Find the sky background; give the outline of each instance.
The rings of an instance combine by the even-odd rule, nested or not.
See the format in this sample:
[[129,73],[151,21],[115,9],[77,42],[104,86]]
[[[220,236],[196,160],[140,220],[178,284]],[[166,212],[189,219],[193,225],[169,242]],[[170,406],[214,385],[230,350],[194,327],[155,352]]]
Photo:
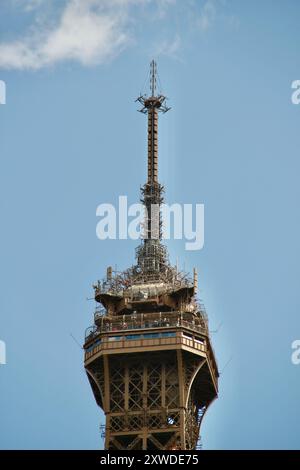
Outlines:
[[207,413],[202,424],[202,441],[204,449],[277,449],[300,448],[300,414],[299,403],[300,367],[291,363],[291,342],[300,337],[300,298],[299,141],[300,107],[291,103],[291,82],[300,78],[300,2],[296,0],[254,0],[250,1],[102,0],[34,1],[0,0],[0,78],[7,84],[7,104],[0,107],[0,157],[1,253],[0,339],[7,343],[7,365],[0,365],[0,449],[97,449],[103,446],[98,426],[105,421],[96,404],[83,368],[83,352],[70,335],[82,344],[85,328],[92,324],[94,307],[92,283],[103,276],[108,265],[116,265],[120,270],[133,264],[135,241],[101,241],[96,238],[96,208],[101,202],[117,203],[119,195],[128,195],[129,202],[136,202],[146,175],[146,118],[137,112],[134,100],[143,89],[151,58],[156,57],[164,93],[170,98],[171,111],[159,120],[159,159],[160,181],[166,185],[168,203],[205,203],[205,247],[200,252],[184,251],[184,240],[168,242],[171,260],[191,271],[195,265],[199,273],[200,295],[208,311],[213,344],[220,369],[219,396]]

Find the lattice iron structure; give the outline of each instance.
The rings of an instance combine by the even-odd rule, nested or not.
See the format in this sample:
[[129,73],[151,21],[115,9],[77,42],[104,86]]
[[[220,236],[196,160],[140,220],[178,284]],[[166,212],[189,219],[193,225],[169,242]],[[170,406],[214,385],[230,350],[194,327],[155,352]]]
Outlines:
[[209,336],[207,316],[204,308],[197,300],[197,273],[195,269],[193,279],[169,264],[167,249],[162,243],[162,226],[160,206],[163,202],[164,187],[158,183],[158,112],[167,112],[166,97],[157,93],[156,80],[156,63],[152,60],[150,72],[150,96],[142,95],[136,100],[142,105],[141,112],[148,115],[148,178],[141,190],[141,199],[145,207],[145,227],[144,238],[136,250],[136,265],[120,273],[108,268],[106,279],[94,285],[95,297],[98,307],[95,312],[94,325],[86,330],[85,345],[85,368],[97,403],[105,412],[105,448],[119,450],[157,449],[170,450],[189,450],[198,448],[200,426],[205,412],[218,393],[218,369]]

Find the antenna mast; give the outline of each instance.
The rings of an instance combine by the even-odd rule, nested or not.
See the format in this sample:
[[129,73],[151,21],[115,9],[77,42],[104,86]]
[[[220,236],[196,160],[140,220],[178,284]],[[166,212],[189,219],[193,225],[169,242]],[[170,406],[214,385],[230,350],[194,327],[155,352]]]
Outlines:
[[143,274],[152,277],[160,276],[167,268],[167,255],[165,247],[159,242],[162,237],[162,223],[161,219],[160,206],[163,202],[163,196],[164,188],[158,181],[158,112],[166,113],[170,108],[166,106],[166,96],[157,93],[157,67],[156,63],[153,59],[150,64],[150,96],[145,95],[141,95],[136,99],[143,106],[139,111],[148,115],[148,153],[147,176],[147,183],[141,188],[142,196],[142,201],[145,207],[145,225],[144,242],[137,250],[138,265]]

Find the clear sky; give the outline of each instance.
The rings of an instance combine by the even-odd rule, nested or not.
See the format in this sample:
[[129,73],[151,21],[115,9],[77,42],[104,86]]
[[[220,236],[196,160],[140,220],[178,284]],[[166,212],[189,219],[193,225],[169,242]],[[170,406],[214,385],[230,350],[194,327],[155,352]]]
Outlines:
[[200,252],[184,251],[184,240],[168,243],[173,263],[178,255],[181,267],[199,269],[200,294],[209,314],[213,343],[221,373],[219,399],[209,408],[201,429],[204,449],[300,448],[300,414],[299,403],[300,367],[291,363],[291,342],[300,338],[300,298],[299,141],[300,107],[291,103],[291,82],[300,78],[300,2],[296,0],[212,0],[196,1],[166,0],[63,0],[0,0],[0,77],[7,85],[7,104],[0,107],[1,274],[0,319],[0,339],[7,343],[7,364],[0,366],[0,448],[95,449],[103,446],[98,428],[104,417],[96,405],[83,368],[83,353],[70,334],[82,344],[85,330],[93,321],[92,283],[105,274],[106,266],[117,264],[119,270],[133,264],[135,241],[101,241],[96,238],[96,206],[103,202],[116,203],[119,195],[125,194],[135,203],[146,176],[146,118],[136,112],[134,100],[143,88],[151,58],[157,58],[161,81],[173,110],[160,119],[159,165],[161,182],[167,186],[167,202],[205,203],[205,247]]

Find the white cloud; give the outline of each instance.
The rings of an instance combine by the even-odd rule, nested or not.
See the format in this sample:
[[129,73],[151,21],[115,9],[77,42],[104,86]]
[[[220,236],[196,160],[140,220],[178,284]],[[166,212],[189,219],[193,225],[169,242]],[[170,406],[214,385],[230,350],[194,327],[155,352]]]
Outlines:
[[[51,27],[47,24],[38,22],[36,26],[22,39],[6,43],[0,43],[0,67],[4,68],[27,69],[37,69],[66,60],[74,60],[86,65],[101,63],[119,52],[130,42],[130,36],[126,27],[128,20],[128,5],[136,3],[141,3],[145,0],[68,0],[56,25]],[[28,5],[32,7],[39,6],[37,2],[31,1]]]
[[[20,14],[25,13],[32,16],[32,24],[23,36],[14,40],[6,42],[0,42],[0,68],[13,69],[29,69],[34,70],[54,65],[66,61],[74,61],[86,66],[100,64],[114,57],[134,41],[133,32],[137,33],[145,30],[148,24],[152,28],[161,20],[160,26],[157,30],[157,36],[161,37],[157,46],[158,39],[151,33],[152,48],[157,56],[163,55],[178,59],[182,44],[184,16],[193,15],[193,25],[196,23],[198,29],[204,32],[211,28],[216,21],[218,7],[222,0],[202,0],[200,11],[195,0],[186,0],[186,5],[176,0],[56,0],[10,0]],[[173,40],[165,39],[164,36],[171,37],[173,33]]]

